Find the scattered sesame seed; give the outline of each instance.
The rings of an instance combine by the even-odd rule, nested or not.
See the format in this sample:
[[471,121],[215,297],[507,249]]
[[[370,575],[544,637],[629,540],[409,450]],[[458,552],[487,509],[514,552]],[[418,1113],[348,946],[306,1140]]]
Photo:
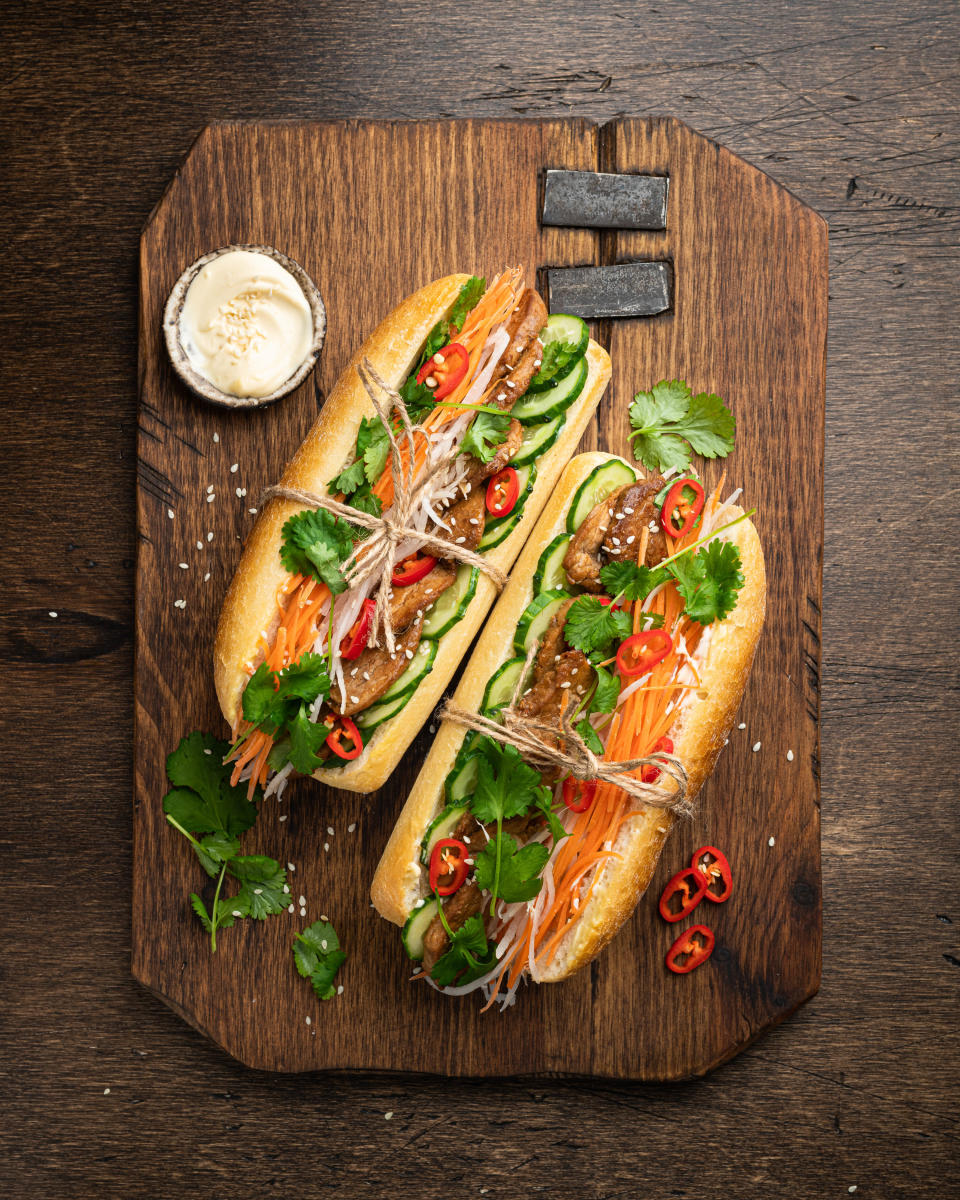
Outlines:
[[174,603],[174,607],[181,609],[185,609],[186,605],[186,600],[181,598],[182,599],[177,599]]
[[302,917],[306,917],[306,908],[305,906],[301,906],[299,911],[299,915]]
[[109,1087],[105,1087],[103,1093],[105,1095],[109,1095],[111,1090]]
[[295,907],[293,903],[291,903],[288,907],[287,911],[292,915],[295,911]]
[[306,906],[306,900],[305,896],[301,894],[298,901],[301,906]]
[[794,754],[792,750],[788,750],[786,754],[786,758],[788,762],[792,762],[794,759]]
[[560,684],[561,689],[571,688],[571,681],[565,681]]
[[393,1115],[394,1115],[392,1111],[387,1111],[384,1115],[385,1120],[389,1120],[392,1119]]
[[738,729],[742,730],[747,728],[746,727],[746,722],[742,722],[738,724]]
[[284,894],[290,894],[290,890],[289,885],[285,884],[284,884],[282,888]]
[[323,848],[325,852],[329,852],[329,843],[325,842],[323,846]]
[[305,1019],[305,1022],[307,1026],[311,1026],[311,1018],[308,1014]]
[[184,562],[182,562],[178,564],[178,565],[180,569],[184,569],[184,570],[188,569],[188,564]]
[[355,704],[359,703],[359,697],[355,695],[350,696],[351,703]]
[[352,823],[348,825],[348,833],[354,833],[356,829],[356,823]]
[[206,572],[203,577],[203,582],[207,582],[210,578],[211,577],[211,573],[210,572]]
[[337,994],[339,995],[343,994],[344,990],[344,986],[345,985],[341,984],[337,986]]
[[174,519],[174,511],[171,507],[167,509],[167,514],[170,519]]
[[216,496],[212,494],[208,494],[206,498],[207,503],[212,503],[216,498]]
[[775,844],[775,836],[770,836],[768,840],[768,846],[772,848]]
[[249,508],[248,511],[249,514],[254,515],[258,512],[256,508]]
[[239,488],[239,487],[235,489],[235,493],[237,498],[242,498],[243,493],[243,489]]
[[758,752],[761,747],[761,742],[759,741],[754,744],[752,748],[753,752]]
[[295,872],[296,868],[292,862],[288,862],[287,865],[288,870],[292,872]]
[[327,831],[328,835],[333,836],[334,836],[334,829],[332,826],[328,826]]
[[231,473],[236,473],[238,470],[238,463],[235,463],[231,465],[230,470]]
[[410,649],[406,649],[405,654],[408,660],[412,660],[414,656],[414,652]]
[[286,821],[287,820],[287,816],[288,815],[284,814],[278,817],[278,821],[281,823]]
[[204,754],[208,756],[212,756],[212,750],[210,749],[205,748],[204,750]]
[[232,916],[239,918],[243,916],[241,910],[232,910]]
[[207,494],[212,494],[214,491],[214,485],[212,484],[207,486],[206,490]]
[[196,543],[196,548],[201,551],[204,547],[204,546],[203,542],[198,540]]
[[623,512],[627,515],[631,515],[634,513],[634,509],[629,507],[624,507]]
[[220,440],[219,433],[215,432],[213,435],[213,442],[218,444]]
[[49,614],[50,618],[56,619],[58,616],[58,612],[56,611],[50,610],[48,616]]

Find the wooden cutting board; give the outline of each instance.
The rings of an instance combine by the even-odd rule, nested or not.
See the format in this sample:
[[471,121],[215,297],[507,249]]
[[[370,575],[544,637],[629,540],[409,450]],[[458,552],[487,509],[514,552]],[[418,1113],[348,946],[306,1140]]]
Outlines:
[[[818,738],[827,241],[824,221],[771,179],[675,120],[657,118],[596,126],[581,120],[219,125],[205,129],[149,220],[141,240],[140,385],[133,927],[133,974],[188,1021],[250,1067],[282,1071],[373,1069],[466,1075],[569,1074],[657,1081],[701,1074],[737,1052],[815,993],[821,973]],[[739,720],[693,820],[676,832],[633,919],[596,963],[562,985],[524,988],[508,1012],[480,1014],[476,996],[450,1000],[410,981],[397,930],[372,911],[367,891],[375,864],[431,740],[425,729],[385,788],[367,798],[300,781],[280,804],[268,801],[243,847],[293,864],[292,891],[306,898],[307,917],[285,914],[222,931],[214,956],[187,900],[206,880],[185,840],[163,821],[164,757],[196,727],[225,735],[211,680],[212,645],[218,610],[262,489],[278,477],[354,348],[403,296],[434,277],[460,269],[488,275],[519,262],[532,282],[543,268],[636,260],[669,260],[674,268],[674,307],[658,317],[598,322],[592,330],[613,356],[613,378],[583,447],[625,452],[632,392],[677,375],[726,399],[738,419],[737,447],[724,466],[758,516],[770,574],[767,623]],[[244,413],[209,408],[182,388],[169,368],[161,337],[161,307],[180,272],[204,251],[232,242],[271,243],[303,264],[326,299],[329,325],[319,370],[294,394],[267,410]],[[668,229],[655,234],[539,227],[543,171],[547,167],[666,174],[670,177]],[[725,849],[736,871],[734,896],[704,915],[718,936],[712,961],[688,977],[670,975],[662,959],[676,932],[655,913],[663,883],[705,841]],[[339,998],[322,1004],[293,969],[293,935],[323,914],[333,921],[349,954]]]

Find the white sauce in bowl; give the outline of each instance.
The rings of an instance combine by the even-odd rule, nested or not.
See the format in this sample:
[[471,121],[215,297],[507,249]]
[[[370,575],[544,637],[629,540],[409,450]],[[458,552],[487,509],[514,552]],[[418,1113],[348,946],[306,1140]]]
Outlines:
[[197,274],[188,287],[179,319],[180,344],[194,370],[223,392],[240,397],[264,397],[272,394],[299,369],[311,350],[313,339],[313,317],[307,298],[294,276],[269,255],[249,250],[231,250],[212,259]]

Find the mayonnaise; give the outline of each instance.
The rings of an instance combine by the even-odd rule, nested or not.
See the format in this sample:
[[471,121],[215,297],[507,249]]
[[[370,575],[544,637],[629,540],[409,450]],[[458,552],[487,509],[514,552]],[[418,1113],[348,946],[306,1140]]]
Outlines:
[[212,259],[198,273],[187,289],[179,321],[179,340],[193,369],[223,392],[240,397],[263,397],[271,394],[296,372],[310,351],[313,335],[313,319],[309,302],[293,275],[272,257],[254,250],[230,250]]

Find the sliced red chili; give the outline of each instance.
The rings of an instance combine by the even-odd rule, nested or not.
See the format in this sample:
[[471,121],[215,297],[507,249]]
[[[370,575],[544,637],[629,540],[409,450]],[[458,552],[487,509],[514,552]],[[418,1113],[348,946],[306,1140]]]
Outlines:
[[673,648],[672,636],[663,629],[653,629],[632,635],[623,642],[617,651],[616,662],[621,674],[629,676],[644,674],[666,658]]
[[449,896],[456,892],[465,881],[469,872],[468,858],[469,852],[465,843],[455,838],[447,838],[438,840],[431,853],[429,876],[430,889],[440,896]]
[[363,602],[360,614],[342,641],[340,647],[340,659],[351,661],[359,657],[366,645],[373,613],[376,607],[376,603],[373,599],[367,598]]
[[[669,736],[662,736],[655,744],[650,754],[656,754],[662,752],[670,754],[674,753],[674,744],[672,740]],[[645,783],[653,783],[657,781],[661,774],[661,769],[650,764],[642,767],[641,772],[641,781]]]
[[392,585],[402,587],[412,585],[425,577],[437,563],[437,559],[433,556],[422,554],[418,551],[399,562],[395,564],[392,575]]
[[659,901],[659,911],[664,920],[671,923],[676,922],[686,917],[694,910],[704,895],[707,886],[702,875],[692,867],[688,867],[675,874],[668,882]]
[[[663,530],[673,538],[680,538],[693,528],[703,508],[705,500],[705,492],[703,486],[696,480],[689,476],[676,481],[667,493],[661,510],[660,521]],[[683,494],[686,488],[694,493],[694,497],[691,501]],[[679,528],[673,524],[675,512],[680,523]]]
[[326,744],[337,757],[346,760],[356,759],[363,752],[363,744],[361,736],[355,724],[350,718],[341,715],[336,717],[330,733],[325,740]]
[[707,845],[699,848],[694,854],[691,865],[703,878],[706,898],[716,903],[721,903],[727,900],[731,894],[733,883],[730,865],[725,855],[715,847]]
[[515,508],[519,495],[519,481],[516,469],[508,466],[496,474],[489,480],[486,491],[486,507],[493,517],[502,517],[508,515]]
[[695,925],[678,937],[668,951],[665,959],[667,967],[673,972],[679,974],[689,973],[709,958],[715,946],[715,936],[709,928],[703,925]]
[[597,598],[601,606],[608,606],[612,605],[614,611],[625,611],[629,604],[623,599],[615,600],[609,597],[603,596],[598,596]]
[[564,780],[562,791],[562,799],[567,808],[576,813],[581,813],[587,810],[593,802],[597,788],[597,780],[579,780],[569,777]]
[[431,389],[434,399],[441,400],[451,393],[465,376],[469,365],[469,356],[467,350],[459,343],[451,342],[432,355],[421,367],[416,378],[417,384],[424,384]]

